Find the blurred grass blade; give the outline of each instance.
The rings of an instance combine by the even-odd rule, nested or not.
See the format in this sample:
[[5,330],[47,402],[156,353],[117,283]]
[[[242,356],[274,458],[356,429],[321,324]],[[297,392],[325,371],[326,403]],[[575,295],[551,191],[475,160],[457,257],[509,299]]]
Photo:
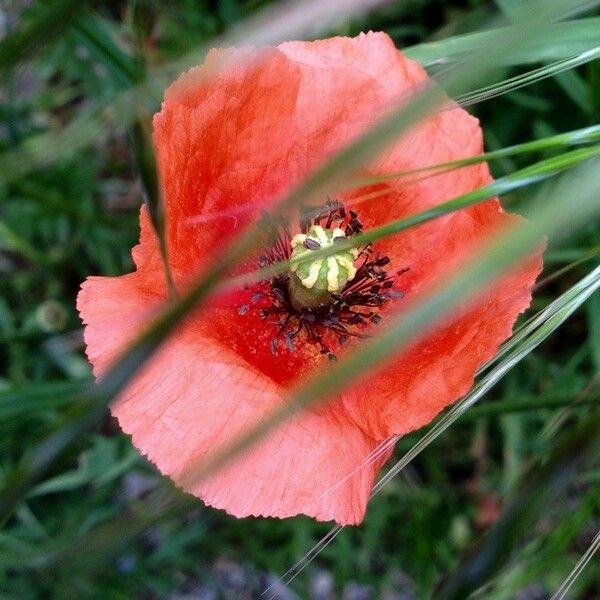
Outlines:
[[[150,92],[152,98],[177,75],[182,71],[201,62],[209,47],[205,46],[176,62],[166,66],[145,82],[146,92],[132,89],[123,92],[108,106],[88,108],[60,132],[49,132],[29,139],[16,149],[3,153],[0,157],[0,180],[8,182],[23,176],[33,168],[40,167],[60,158],[65,159],[73,155],[105,134],[107,129],[115,126],[115,115],[118,115],[118,125],[129,127],[136,115],[130,110],[133,96]],[[450,93],[463,94],[482,76],[475,65],[484,63],[496,67],[499,61],[515,52],[526,40],[529,44],[537,37],[543,43],[551,33],[555,34],[558,28],[567,27],[570,23],[551,23],[588,2],[568,2],[564,0],[548,0],[536,15],[531,16],[518,26],[486,32],[486,45],[482,52],[464,54],[464,59],[451,73],[439,77],[440,82],[447,81]],[[244,35],[231,34],[214,40],[214,45],[226,47],[236,45],[271,44],[285,38],[290,39],[301,34],[308,21],[322,20],[326,23],[325,15],[334,22],[344,16],[338,9],[333,10],[329,0],[318,0],[313,2],[294,3],[281,5],[281,9],[293,5],[294,9],[289,20],[281,18],[279,7],[246,22],[243,28]],[[348,3],[346,15],[355,14],[349,11],[367,10],[381,3],[353,0]],[[462,80],[462,85],[455,90],[456,82]],[[301,18],[302,10],[308,13]],[[569,52],[568,57],[576,53]]]
[[481,163],[524,154],[563,148],[575,145],[600,142],[600,124],[589,127],[575,130],[508,147],[467,158],[433,165],[421,168],[378,176],[364,177],[352,182],[356,187],[393,180],[412,175],[437,171],[445,171]]
[[592,559],[600,547],[600,532],[599,530],[589,547],[578,562],[572,571],[557,591],[551,598],[551,600],[563,600],[566,596],[575,581],[579,576],[583,570]]
[[88,13],[80,17],[72,26],[75,36],[95,55],[100,59],[111,75],[111,79],[121,88],[125,88],[145,80],[145,73],[129,54],[122,49],[112,38],[110,31],[103,19],[95,15]]
[[[254,444],[282,422],[319,401],[323,397],[340,391],[374,366],[381,366],[388,357],[415,339],[418,334],[431,327],[472,297],[482,288],[539,245],[544,235],[554,238],[572,231],[600,212],[600,198],[596,195],[600,160],[594,159],[584,168],[575,169],[578,173],[563,177],[550,193],[544,195],[544,205],[532,221],[513,228],[478,256],[478,261],[454,276],[451,281],[441,286],[422,300],[421,304],[389,323],[384,331],[377,334],[351,355],[327,369],[326,373],[314,378],[294,394],[279,408],[268,415],[256,426],[198,465],[190,465],[181,480],[190,487],[224,465]],[[572,185],[577,180],[577,192]]]
[[104,403],[105,399],[97,389],[89,386],[88,391],[78,396],[72,408],[66,412],[64,422],[54,432],[37,445],[26,450],[20,462],[10,473],[3,478],[0,493],[0,522],[6,520],[11,514],[18,502],[22,499],[29,489],[62,452],[67,447],[80,437],[82,433],[86,431],[98,423],[105,413]]
[[143,114],[142,109],[138,105],[138,117],[132,128],[131,136],[135,159],[144,191],[144,198],[157,239],[170,299],[174,299],[176,295],[176,289],[170,266],[167,241],[167,235],[165,227],[165,210],[157,170],[150,129],[150,119]]
[[[313,251],[310,255],[311,260],[328,257],[339,251],[372,243],[391,235],[397,234],[412,227],[476,204],[480,203],[496,196],[501,196],[515,190],[535,184],[576,166],[600,154],[600,145],[574,150],[533,164],[465,194],[426,210],[395,221],[391,221],[385,224],[355,235],[349,240],[338,243],[335,247]],[[258,278],[264,279],[288,271],[292,264],[300,264],[310,257],[301,257],[292,261],[280,262],[272,266],[237,277],[224,283],[221,287],[236,287],[254,281]],[[351,207],[390,192],[387,189],[364,197],[354,197]]]
[[493,402],[471,408],[462,418],[465,420],[473,420],[485,417],[493,416],[497,416],[519,412],[531,411],[569,407],[575,404],[578,407],[593,407],[600,408],[600,393],[596,392],[595,394],[587,395],[580,399],[574,397],[572,393],[554,395],[545,393],[543,398],[530,397],[522,398],[515,400],[511,399]]
[[[104,408],[124,387],[182,319],[214,290],[222,278],[255,247],[260,226],[256,226],[236,240],[223,256],[185,296],[170,305],[151,327],[145,330],[102,380],[96,392],[97,407],[46,440],[42,453],[32,450],[24,465],[5,488],[7,502],[2,502],[2,508],[11,508],[19,495],[49,462],[82,431],[100,418]],[[565,201],[552,203],[535,226],[506,241],[514,246],[498,245],[498,256],[488,255],[485,273],[476,267],[468,271],[469,277],[458,278],[455,284],[411,314],[410,318],[391,329],[387,335],[368,345],[351,359],[340,364],[332,373],[350,380],[344,373],[358,374],[385,355],[395,346],[394,339],[416,333],[418,329],[476,291],[477,286],[486,282],[532,246],[534,239],[539,241],[540,227],[547,227],[549,231],[558,233],[557,222],[551,222],[549,210],[554,210],[564,233],[566,224],[577,225],[576,217],[591,214],[595,199],[589,198],[589,207],[576,206],[571,211],[565,210]],[[445,96],[438,86],[430,86],[422,92],[378,122],[357,140],[340,151],[282,200],[278,206],[282,212],[298,205],[307,199],[323,195],[343,185],[347,177],[404,133],[422,117],[445,102]],[[485,52],[478,53],[455,69],[443,81],[451,93],[460,93],[484,76],[502,52],[513,52],[525,36],[534,34],[540,38],[547,32],[546,25],[581,7],[600,2],[567,2],[563,0],[545,0],[542,6],[507,35],[505,31],[494,36]],[[289,413],[277,413],[264,422],[264,430],[252,432],[200,470],[204,475],[226,461],[282,420],[329,389],[329,382],[322,379],[302,392],[289,406]],[[589,191],[584,185],[574,196],[584,198]]]
[[83,382],[60,381],[56,382],[47,382],[43,384],[33,384],[17,390],[9,389],[0,391],[0,421],[4,424],[10,419],[21,416],[33,416],[36,411],[41,411],[69,404],[81,397],[84,386],[90,386],[92,382]]
[[7,224],[0,220],[0,249],[7,250],[17,253],[34,263],[42,265],[49,265],[51,261],[48,256],[34,247],[23,237],[9,228]]
[[[136,118],[131,129],[132,144],[136,163],[144,191],[144,198],[157,240],[166,281],[166,287],[171,300],[176,297],[177,292],[170,265],[165,218],[165,204],[162,195],[152,137],[152,114],[158,107],[153,107],[148,111],[148,102],[145,96],[136,93],[134,97]],[[151,30],[154,14],[149,5],[134,3],[130,8],[130,27],[137,67],[141,73],[145,73],[145,59],[144,48]]]
[[435,598],[442,600],[464,600],[498,572],[517,544],[527,533],[532,531],[536,521],[547,512],[548,508],[557,496],[564,491],[578,468],[587,461],[596,457],[600,449],[600,436],[596,435],[600,428],[600,414],[597,410],[589,419],[554,450],[548,462],[542,466],[538,465],[522,478],[520,490],[514,499],[505,509],[477,549],[471,553],[435,593]]
[[10,34],[0,42],[0,70],[7,71],[12,69],[21,62],[29,58],[63,32],[89,3],[84,0],[53,0],[48,2],[38,2],[23,14],[23,19],[18,29]]
[[562,60],[540,68],[505,80],[482,88],[461,96],[456,99],[461,106],[469,106],[487,100],[494,98],[540,81],[544,79],[562,74],[567,71],[600,58],[600,45],[594,48],[568,59]]
[[[549,28],[547,34],[552,43],[545,43],[536,36],[526,37],[515,51],[498,57],[497,66],[504,66],[560,60],[590,51],[600,45],[600,17],[592,17],[584,19],[569,21]],[[404,49],[405,54],[425,66],[443,65],[457,61],[470,54],[480,52],[486,49],[495,32],[486,31],[452,37],[439,41],[422,44]],[[502,28],[507,35],[511,35],[511,30],[519,25]]]
[[[338,0],[334,3],[330,0],[287,0],[267,7],[254,16],[247,19],[241,24],[231,28],[225,35],[213,40],[213,47],[235,47],[271,45],[295,39],[316,37],[343,21],[363,15],[380,7],[389,4],[390,0]],[[165,70],[171,77],[199,64],[204,59],[208,46],[204,46],[191,52],[169,65]]]
[[[598,267],[553,302],[543,311],[532,320],[532,326],[520,335],[517,343],[511,344],[510,348],[501,354],[502,359],[493,370],[479,381],[468,394],[439,417],[429,431],[424,434],[416,444],[398,460],[374,486],[371,497],[380,493],[390,480],[399,474],[407,465],[454,423],[468,411],[515,366],[545,340],[556,331],[558,327],[600,288],[600,267]],[[337,536],[344,527],[336,526],[299,561],[290,568],[280,579],[285,584],[289,584],[320,551],[323,540]],[[388,442],[395,443],[401,436],[393,436]],[[481,407],[494,409],[496,402]],[[498,361],[496,356],[489,364]]]
[[[67,563],[71,569],[73,563],[88,570],[106,568],[104,562],[114,558],[114,553],[124,548],[130,547],[131,540],[142,533],[158,520],[180,515],[194,501],[187,497],[178,497],[174,502],[174,496],[159,488],[143,500],[135,500],[128,505],[128,512],[90,532],[85,531],[63,535],[44,544],[28,545],[0,554],[0,568],[8,568],[16,570],[32,570],[37,573],[51,574],[54,569],[62,567]],[[0,536],[0,549],[3,540]]]

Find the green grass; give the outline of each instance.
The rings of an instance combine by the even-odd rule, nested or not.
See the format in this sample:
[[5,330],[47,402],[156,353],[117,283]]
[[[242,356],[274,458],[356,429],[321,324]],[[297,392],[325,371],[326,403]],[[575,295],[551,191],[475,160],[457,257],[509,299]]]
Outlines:
[[[162,88],[219,35],[231,44],[261,34],[278,39],[279,31],[241,25],[270,3],[253,0],[179,1],[168,3],[96,4],[92,14],[80,2],[50,2],[6,9],[12,28],[0,49],[3,87],[0,120],[0,503],[0,598],[168,598],[204,587],[222,598],[258,597],[274,576],[281,576],[330,530],[306,518],[236,520],[179,493],[137,454],[103,407],[175,320],[169,316],[104,388],[90,392],[91,372],[83,356],[81,326],[73,304],[81,281],[90,274],[120,275],[133,269],[129,252],[138,237],[137,213],[145,190],[159,228],[161,219],[152,158],[147,141],[147,119],[160,100]],[[501,193],[507,206],[530,216],[550,237],[543,285],[536,294],[532,311],[546,317],[537,330],[526,326],[497,362],[509,366],[501,379],[483,372],[479,384],[493,380],[494,386],[444,431],[440,425],[399,439],[395,457],[415,456],[371,501],[364,526],[344,529],[290,584],[303,599],[319,577],[331,578],[338,594],[353,583],[369,586],[373,598],[393,589],[403,598],[459,597],[485,584],[475,597],[498,599],[548,597],[557,590],[600,530],[600,469],[591,424],[597,423],[600,362],[600,295],[583,296],[582,283],[598,263],[597,165],[584,161],[597,151],[600,110],[600,62],[591,51],[600,44],[597,12],[580,12],[573,21],[543,24],[550,11],[577,4],[552,1],[535,4],[545,8],[521,15],[518,0],[495,2],[513,22],[497,22],[492,1],[407,0],[321,28],[319,36],[382,28],[426,66],[481,119],[491,167],[498,180],[490,193]],[[403,129],[437,99],[434,92],[336,159],[286,201],[297,202],[308,190],[333,188],[357,164]],[[420,308],[414,327],[463,295],[517,253],[524,233],[498,249],[443,296]],[[296,398],[304,403],[318,399],[321,387],[369,365],[367,350]],[[600,576],[592,561],[571,587],[570,597],[585,599],[600,596]],[[136,43],[130,27],[143,39],[146,24],[138,7],[145,8],[161,38],[149,53]],[[469,570],[469,555],[494,547],[494,560],[476,576]],[[199,282],[197,298],[222,282],[217,268],[214,281]],[[375,339],[370,351],[387,353],[394,338]],[[487,197],[484,191],[450,205],[449,210]],[[385,236],[408,224],[398,223],[368,234]],[[588,452],[590,461],[576,465],[575,456]],[[500,32],[471,32],[492,26],[506,27]],[[179,312],[192,305],[185,297]],[[502,51],[485,53],[496,43]]]

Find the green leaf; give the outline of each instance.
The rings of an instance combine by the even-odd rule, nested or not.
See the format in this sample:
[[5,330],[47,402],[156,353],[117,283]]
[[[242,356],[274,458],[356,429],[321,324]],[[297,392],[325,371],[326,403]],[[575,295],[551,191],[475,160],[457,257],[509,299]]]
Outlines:
[[88,4],[85,0],[54,0],[47,2],[37,2],[33,8],[26,12],[19,28],[0,42],[0,69],[7,70],[13,69],[19,63],[27,59],[63,32]]
[[105,20],[97,16],[88,13],[80,17],[72,26],[78,40],[83,45],[96,57],[101,60],[114,82],[124,88],[143,82],[146,76],[144,70],[137,65],[133,58],[115,42]]
[[0,391],[0,421],[5,423],[12,418],[34,414],[35,412],[58,408],[71,403],[84,392],[85,386],[89,386],[91,382],[64,382],[60,381],[32,385],[18,389],[9,389]]
[[[497,66],[506,66],[554,61],[563,59],[592,50],[600,46],[600,17],[569,21],[548,27],[542,37],[532,30],[512,51],[504,53],[498,57]],[[457,36],[438,41],[405,48],[403,52],[408,56],[426,66],[444,65],[458,61],[468,55],[486,50],[499,31],[511,37],[520,25],[514,25],[500,29]],[[550,38],[553,43],[547,43]]]

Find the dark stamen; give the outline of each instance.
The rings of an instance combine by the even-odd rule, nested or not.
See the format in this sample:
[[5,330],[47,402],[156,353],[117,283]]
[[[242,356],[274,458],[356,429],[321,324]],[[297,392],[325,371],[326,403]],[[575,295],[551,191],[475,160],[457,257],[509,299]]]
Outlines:
[[310,250],[317,250],[321,248],[321,244],[318,241],[311,238],[306,238],[303,243],[304,247]]
[[[319,353],[331,360],[337,359],[328,342],[344,345],[350,337],[361,338],[369,337],[362,329],[369,323],[377,324],[383,319],[378,313],[382,306],[390,300],[402,298],[404,294],[393,287],[397,277],[406,272],[406,268],[390,274],[383,268],[391,262],[389,258],[377,252],[369,244],[359,248],[356,276],[338,293],[332,295],[330,304],[298,310],[292,306],[288,289],[288,275],[278,275],[268,281],[261,282],[251,298],[252,304],[261,300],[262,308],[252,307],[253,311],[258,309],[260,317],[275,328],[276,332],[271,341],[271,352],[277,356],[281,339],[290,353],[297,351],[295,340],[302,338],[319,349]],[[334,222],[350,237],[362,231],[363,227],[355,210],[346,211],[339,201],[329,198],[323,207],[306,207],[301,210],[300,229],[305,234],[313,223],[329,229]],[[289,260],[291,253],[291,233],[284,223],[276,221],[265,214],[262,220],[266,238],[269,242],[258,261],[261,268]],[[317,240],[307,237],[302,244],[309,250],[319,250],[321,246]],[[244,303],[238,310],[239,315],[246,315],[251,307]],[[334,242],[345,241],[346,237],[336,236]]]

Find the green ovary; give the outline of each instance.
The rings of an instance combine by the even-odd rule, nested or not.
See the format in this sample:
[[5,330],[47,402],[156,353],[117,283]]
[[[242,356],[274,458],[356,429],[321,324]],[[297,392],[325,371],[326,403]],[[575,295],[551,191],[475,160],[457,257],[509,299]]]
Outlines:
[[[292,265],[290,269],[289,288],[290,296],[293,306],[298,310],[330,303],[335,293],[340,293],[347,283],[355,278],[356,272],[354,262],[358,255],[358,251],[352,248],[343,250],[336,254],[322,258],[318,258],[312,261],[308,260]],[[336,239],[345,239],[345,232],[339,228],[331,229],[326,229],[318,225],[312,225],[306,234],[297,234],[291,241],[292,251],[291,260],[307,256],[316,251],[334,245]]]

